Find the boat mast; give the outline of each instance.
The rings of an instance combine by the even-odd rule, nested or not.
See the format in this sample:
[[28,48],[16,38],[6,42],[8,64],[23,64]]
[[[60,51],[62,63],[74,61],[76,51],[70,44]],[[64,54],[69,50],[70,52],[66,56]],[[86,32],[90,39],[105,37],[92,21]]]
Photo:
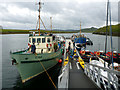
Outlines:
[[80,36],[81,34],[81,21],[80,23]]
[[[110,39],[111,39],[111,53],[112,53],[112,56],[111,57],[112,66],[114,71],[114,63],[113,63],[112,26],[111,26],[111,5],[110,5],[110,2],[109,2],[109,19],[110,19]],[[109,0],[108,0],[109,1]]]
[[[107,40],[108,28],[108,12],[109,0],[108,0],[107,5],[107,10],[106,23],[106,34],[105,47],[105,59],[106,59],[107,47]],[[105,62],[104,63],[104,67],[106,67]]]
[[50,17],[50,22],[51,34],[52,32],[52,17]]
[[38,28],[39,32],[39,37],[40,35],[40,12],[41,6],[41,2],[39,2],[39,30]]

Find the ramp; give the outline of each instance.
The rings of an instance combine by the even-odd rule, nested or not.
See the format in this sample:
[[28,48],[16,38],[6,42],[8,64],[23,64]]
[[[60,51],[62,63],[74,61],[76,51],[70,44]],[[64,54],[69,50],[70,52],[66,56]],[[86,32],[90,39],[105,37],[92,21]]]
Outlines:
[[72,69],[71,67],[69,74],[70,72],[69,81],[69,88],[91,88],[100,89],[87,77],[84,73],[84,72],[80,66],[79,65],[79,69],[78,67],[77,63],[78,65],[77,61],[73,60],[70,60],[71,65]]

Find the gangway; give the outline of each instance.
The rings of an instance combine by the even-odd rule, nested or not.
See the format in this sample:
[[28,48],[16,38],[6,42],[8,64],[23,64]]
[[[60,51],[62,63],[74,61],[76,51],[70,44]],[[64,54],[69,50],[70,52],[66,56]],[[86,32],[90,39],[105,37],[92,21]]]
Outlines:
[[[93,81],[89,79],[85,74],[81,67],[79,67],[77,60],[70,60],[70,57],[68,63],[69,64],[67,64],[63,67],[61,68],[63,68],[61,74],[58,78],[58,89],[62,89],[60,88],[67,90],[65,89],[72,88],[91,88],[100,89],[92,82]],[[64,61],[65,60],[68,54],[66,54],[66,48],[67,48],[69,44],[67,43],[71,42],[71,47],[73,50],[73,44],[71,40],[70,39],[66,39],[66,44],[65,42],[66,45],[64,57]]]
[[69,88],[89,88],[100,89],[87,77],[84,73],[84,72],[81,67],[79,68],[78,69],[77,62],[74,60],[70,60],[71,65],[72,69],[70,69],[69,74]]

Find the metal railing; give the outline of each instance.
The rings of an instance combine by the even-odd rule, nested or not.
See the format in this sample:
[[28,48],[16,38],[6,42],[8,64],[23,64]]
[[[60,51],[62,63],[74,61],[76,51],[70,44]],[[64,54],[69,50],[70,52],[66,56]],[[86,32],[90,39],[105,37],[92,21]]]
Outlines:
[[107,89],[114,90],[119,90],[120,88],[120,82],[119,78],[120,76],[120,72],[118,71],[111,70],[103,67],[87,63],[85,63],[84,73],[99,87],[104,90],[109,90]]
[[29,48],[20,48],[22,49],[18,49],[10,50],[10,53],[14,53],[27,50]]
[[[61,73],[58,78],[58,89],[62,89],[61,88],[66,90],[67,88],[68,90],[68,86],[69,76],[69,60],[67,65],[66,63],[66,65],[62,67]],[[67,56],[66,51],[66,47],[64,49],[64,60],[65,62],[65,60]],[[66,43],[64,44],[66,45]],[[63,63],[64,63],[64,62],[63,62]]]
[[58,89],[61,89],[62,88],[66,90],[67,88],[68,90],[69,77],[69,61],[68,64],[66,64],[62,70],[62,72],[60,76],[58,78]]

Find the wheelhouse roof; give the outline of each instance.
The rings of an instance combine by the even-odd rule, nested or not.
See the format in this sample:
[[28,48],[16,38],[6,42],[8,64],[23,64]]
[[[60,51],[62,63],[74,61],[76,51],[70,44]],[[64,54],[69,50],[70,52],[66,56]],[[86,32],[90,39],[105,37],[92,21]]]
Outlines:
[[37,35],[35,36],[28,36],[31,37],[51,37],[53,36],[45,35],[40,35],[42,36]]

